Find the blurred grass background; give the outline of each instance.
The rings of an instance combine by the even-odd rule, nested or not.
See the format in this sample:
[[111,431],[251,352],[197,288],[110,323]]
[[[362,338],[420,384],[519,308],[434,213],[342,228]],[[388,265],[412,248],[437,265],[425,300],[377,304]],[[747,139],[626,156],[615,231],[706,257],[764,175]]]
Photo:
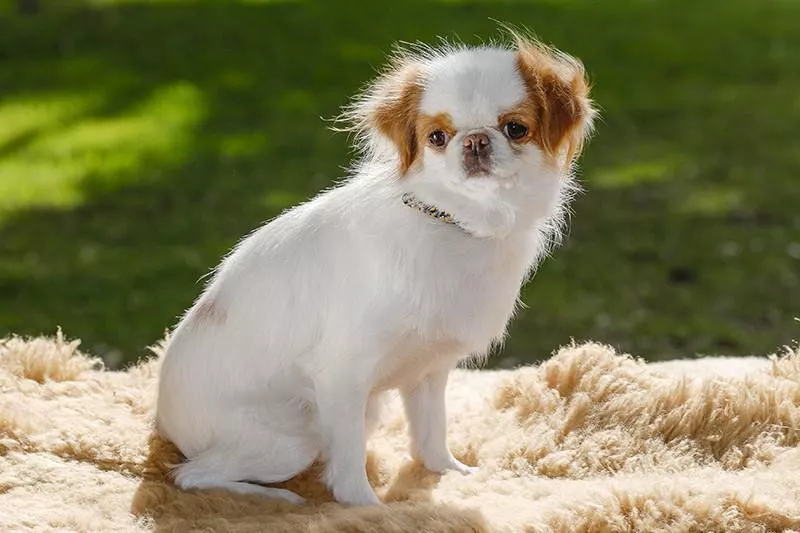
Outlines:
[[513,324],[510,340],[492,363],[503,367],[544,358],[572,338],[598,340],[652,360],[716,353],[733,354],[770,353],[797,338],[800,283],[800,3],[786,0],[632,0],[446,1],[434,2],[139,0],[39,0],[38,13],[21,15],[16,1],[0,0],[0,335],[53,333],[57,326],[115,366],[134,360],[169,328],[202,288],[198,281],[244,233],[338,179],[350,156],[346,136],[329,132],[320,117],[330,117],[380,66],[393,41],[455,36],[469,42],[497,35],[496,19],[523,26],[585,61],[603,117],[581,163],[585,192],[575,203],[570,237],[523,291],[527,307]]

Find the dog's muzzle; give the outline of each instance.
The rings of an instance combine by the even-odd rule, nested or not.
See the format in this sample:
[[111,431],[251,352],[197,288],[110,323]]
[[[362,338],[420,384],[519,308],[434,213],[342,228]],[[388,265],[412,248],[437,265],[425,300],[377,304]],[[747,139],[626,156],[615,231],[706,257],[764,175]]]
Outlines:
[[463,139],[462,143],[463,149],[463,162],[466,173],[470,177],[484,175],[488,174],[491,168],[491,162],[492,147],[490,138],[488,134],[483,132],[476,132],[466,135]]

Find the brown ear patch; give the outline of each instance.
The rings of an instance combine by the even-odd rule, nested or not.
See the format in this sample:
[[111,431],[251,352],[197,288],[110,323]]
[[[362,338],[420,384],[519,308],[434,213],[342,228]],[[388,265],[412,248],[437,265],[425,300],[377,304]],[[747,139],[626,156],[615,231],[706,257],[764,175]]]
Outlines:
[[517,67],[524,81],[527,90],[526,115],[535,117],[535,126],[532,131],[532,139],[543,149],[546,154],[556,160],[564,152],[566,157],[564,163],[567,167],[580,153],[582,146],[591,126],[591,120],[594,114],[588,95],[589,89],[583,66],[579,61],[565,54],[548,48],[536,42],[517,37]]
[[404,174],[414,162],[419,152],[419,144],[417,134],[417,117],[422,93],[421,76],[421,70],[419,66],[413,63],[408,63],[397,68],[390,72],[380,81],[375,95],[376,103],[371,117],[374,125],[380,132],[392,140],[398,151],[400,159],[400,171]]

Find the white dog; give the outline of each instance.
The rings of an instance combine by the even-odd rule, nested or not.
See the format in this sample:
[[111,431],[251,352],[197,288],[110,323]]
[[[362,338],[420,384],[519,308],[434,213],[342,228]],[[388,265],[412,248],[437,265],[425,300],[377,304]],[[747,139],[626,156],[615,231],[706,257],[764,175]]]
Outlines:
[[517,35],[509,46],[421,48],[398,54],[389,67],[344,113],[364,155],[346,182],[279,216],[241,241],[217,269],[212,280],[171,336],[161,372],[157,414],[159,432],[176,444],[188,460],[175,469],[176,484],[183,489],[218,488],[300,502],[302,498],[286,490],[259,485],[288,480],[321,458],[326,464],[324,480],[338,502],[357,505],[379,504],[365,473],[365,441],[378,416],[381,392],[399,388],[407,415],[411,455],[433,472],[472,470],[452,456],[446,442],[445,389],[449,373],[461,359],[482,355],[504,336],[522,285],[557,236],[572,186],[570,173],[594,117],[583,67],[576,59]]

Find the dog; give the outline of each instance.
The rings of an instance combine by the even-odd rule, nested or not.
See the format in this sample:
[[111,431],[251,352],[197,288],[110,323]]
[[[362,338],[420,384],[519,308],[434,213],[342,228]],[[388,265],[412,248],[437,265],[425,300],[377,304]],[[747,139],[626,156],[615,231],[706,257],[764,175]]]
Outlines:
[[173,470],[176,485],[183,489],[222,489],[301,503],[304,499],[288,490],[264,486],[292,478],[318,460],[325,462],[323,480],[337,501],[349,505],[373,505],[381,503],[365,476],[366,439],[377,423],[384,391],[399,389],[407,419],[411,456],[432,472],[474,471],[451,454],[446,441],[445,391],[449,372],[463,359],[481,357],[503,339],[518,302],[519,290],[560,236],[569,201],[575,190],[574,168],[595,115],[583,64],[575,58],[514,32],[506,44],[414,46],[396,52],[385,70],[343,110],[341,129],[352,132],[360,155],[345,181],[280,215],[241,240],[217,267],[205,289],[171,334],[160,373],[156,426],[187,458]]

